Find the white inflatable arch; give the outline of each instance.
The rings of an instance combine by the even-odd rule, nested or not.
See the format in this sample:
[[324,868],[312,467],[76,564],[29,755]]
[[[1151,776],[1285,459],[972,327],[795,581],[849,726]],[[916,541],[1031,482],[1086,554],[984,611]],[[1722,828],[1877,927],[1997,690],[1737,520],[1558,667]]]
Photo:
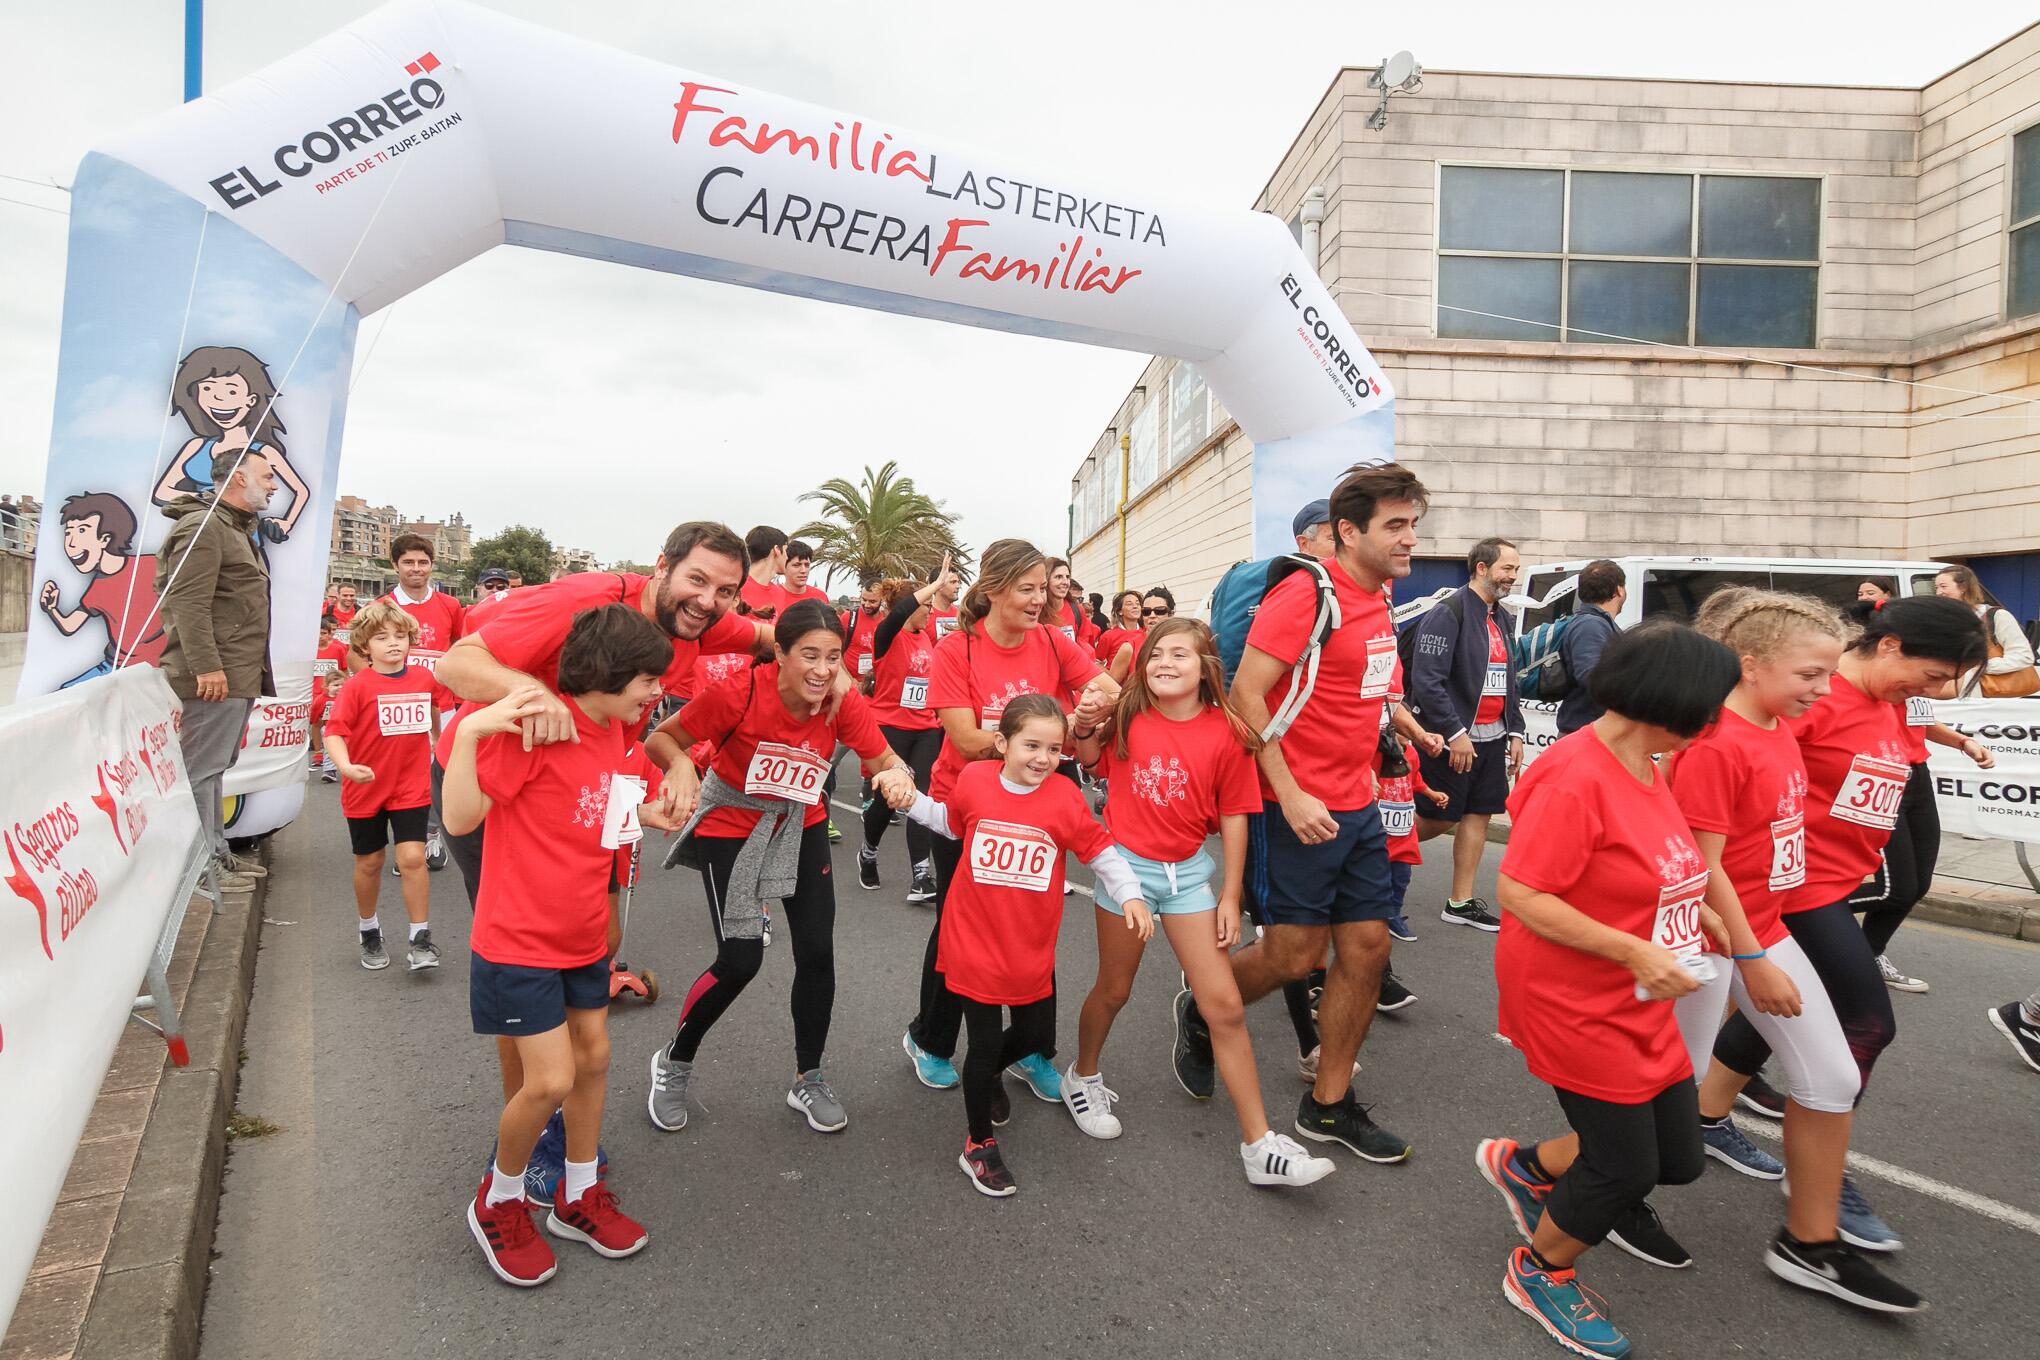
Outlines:
[[[1271,216],[1155,196],[1139,185],[1098,185],[927,135],[698,75],[524,24],[457,0],[397,0],[305,50],[95,149],[74,185],[59,384],[36,589],[55,603],[34,617],[23,694],[43,692],[160,650],[149,553],[168,525],[155,506],[204,481],[212,459],[260,444],[285,483],[263,535],[274,578],[274,652],[287,695],[305,693],[325,562],[357,320],[499,243],[522,245],[895,312],[1190,359],[1256,447],[1257,549],[1280,547],[1294,506],[1325,493],[1338,468],[1390,455],[1390,387],[1283,226]],[[280,738],[273,763],[246,752],[245,788],[296,775],[301,746]],[[715,509],[675,501],[676,520]]]

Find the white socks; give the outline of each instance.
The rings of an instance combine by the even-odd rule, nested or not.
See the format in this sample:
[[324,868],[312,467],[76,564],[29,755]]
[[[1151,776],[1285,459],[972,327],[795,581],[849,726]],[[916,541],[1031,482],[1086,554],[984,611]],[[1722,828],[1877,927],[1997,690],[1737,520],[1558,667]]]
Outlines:
[[363,934],[374,932],[379,932],[379,916],[373,915],[367,918],[358,918],[358,930]]
[[429,930],[429,922],[410,922],[408,929],[408,937],[410,941],[415,942],[419,936]]
[[595,1184],[598,1178],[598,1160],[582,1163],[569,1160],[564,1163],[564,1180],[560,1203],[571,1203]]
[[514,1173],[507,1173],[499,1167],[492,1164],[492,1174],[485,1201],[486,1207],[493,1207],[501,1202],[524,1199],[524,1173],[522,1169]]

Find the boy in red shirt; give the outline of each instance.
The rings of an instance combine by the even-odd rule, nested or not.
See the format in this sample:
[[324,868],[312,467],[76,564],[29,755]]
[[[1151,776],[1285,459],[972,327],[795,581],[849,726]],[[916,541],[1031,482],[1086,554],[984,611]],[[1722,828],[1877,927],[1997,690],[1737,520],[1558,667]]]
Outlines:
[[336,782],[339,777],[336,765],[323,749],[323,729],[346,674],[348,647],[334,636],[335,626],[330,617],[322,615],[319,627],[319,639],[313,662],[313,699],[310,723],[311,768],[320,773],[325,782]]
[[[1417,797],[1421,796],[1442,810],[1450,800],[1445,792],[1431,789],[1423,779],[1417,750],[1389,725],[1382,730],[1378,748],[1377,803],[1388,842],[1390,879],[1395,912],[1389,922],[1391,934],[1399,939],[1410,937],[1403,910],[1405,896],[1415,868],[1424,862],[1415,825]],[[1393,972],[1392,963],[1385,965],[1376,1010],[1390,1013],[1413,1004],[1417,998]]]
[[556,682],[574,724],[573,739],[525,748],[522,724],[547,708],[548,693],[534,683],[465,716],[453,733],[441,790],[448,834],[467,835],[489,819],[491,852],[483,863],[471,937],[470,1006],[475,1032],[502,1037],[514,1046],[521,1078],[499,1121],[496,1157],[467,1210],[468,1223],[493,1272],[508,1284],[530,1288],[553,1277],[557,1260],[535,1230],[525,1195],[525,1166],[554,1109],[565,1108],[565,1171],[546,1223],[549,1232],[613,1258],[634,1254],[648,1241],[644,1228],[620,1212],[615,1196],[598,1174],[598,1144],[608,1066],[608,882],[617,851],[642,836],[640,824],[676,830],[657,799],[638,807],[660,776],[633,735],[661,691],[661,676],[674,662],[673,639],[635,606],[620,603],[581,612],[561,647]]
[[375,971],[389,966],[376,909],[387,844],[394,842],[409,925],[407,964],[411,971],[438,967],[441,953],[431,938],[427,914],[429,887],[425,872],[426,819],[430,800],[429,766],[435,719],[431,674],[407,661],[419,633],[417,621],[393,605],[377,602],[354,616],[349,649],[368,664],[345,683],[323,735],[335,766],[346,781],[340,797],[355,857],[353,880],[359,920],[361,967]]

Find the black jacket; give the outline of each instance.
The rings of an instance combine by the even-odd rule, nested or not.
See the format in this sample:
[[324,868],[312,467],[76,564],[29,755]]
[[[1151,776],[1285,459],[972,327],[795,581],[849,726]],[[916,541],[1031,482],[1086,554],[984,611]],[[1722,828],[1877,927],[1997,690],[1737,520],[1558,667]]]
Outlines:
[[[1450,739],[1471,728],[1479,704],[1489,658],[1489,606],[1469,585],[1438,604],[1418,624],[1406,686],[1408,706],[1425,728]],[[1514,671],[1509,665],[1502,723],[1509,735],[1521,735],[1525,730]],[[1506,610],[1491,611],[1506,648],[1513,649],[1514,621]]]

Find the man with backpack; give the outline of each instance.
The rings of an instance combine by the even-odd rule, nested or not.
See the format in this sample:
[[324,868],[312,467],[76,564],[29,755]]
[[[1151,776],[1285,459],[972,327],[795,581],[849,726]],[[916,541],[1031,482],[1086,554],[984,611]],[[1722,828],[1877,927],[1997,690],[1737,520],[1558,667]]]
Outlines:
[[1576,587],[1577,604],[1558,643],[1569,686],[1559,706],[1556,717],[1558,734],[1564,736],[1597,720],[1604,713],[1587,692],[1587,679],[1609,641],[1621,630],[1616,620],[1627,599],[1625,572],[1617,563],[1604,559],[1589,563],[1578,575]]
[[1512,661],[1514,623],[1498,603],[1514,588],[1521,565],[1515,544],[1495,536],[1477,542],[1468,555],[1469,584],[1439,603],[1414,627],[1406,658],[1408,705],[1425,728],[1447,738],[1442,756],[1421,755],[1421,773],[1427,785],[1448,795],[1447,805],[1417,822],[1420,840],[1451,832],[1453,839],[1453,885],[1440,919],[1494,933],[1501,922],[1473,892],[1491,816],[1505,810],[1511,780],[1522,765],[1524,725]]

